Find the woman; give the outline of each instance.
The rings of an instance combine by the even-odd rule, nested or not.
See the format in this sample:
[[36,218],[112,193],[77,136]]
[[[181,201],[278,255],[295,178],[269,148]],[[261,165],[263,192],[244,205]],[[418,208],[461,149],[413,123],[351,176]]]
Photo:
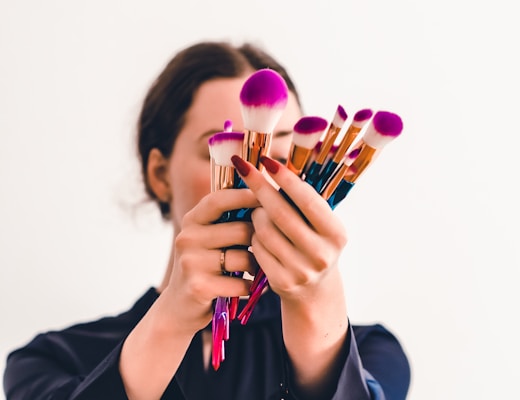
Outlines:
[[[173,58],[152,86],[145,100],[138,123],[138,145],[146,191],[159,205],[162,215],[173,224],[174,236],[170,257],[161,285],[147,291],[129,311],[118,316],[74,326],[63,331],[43,334],[9,356],[4,379],[7,399],[282,399],[405,399],[409,383],[408,362],[397,340],[381,326],[354,327],[349,324],[338,259],[347,241],[345,230],[328,206],[312,188],[278,162],[287,156],[291,140],[289,133],[302,114],[296,89],[285,70],[270,56],[250,45],[235,47],[225,43],[201,43],[187,48]],[[262,160],[269,178],[238,157],[233,159],[236,168],[249,188],[210,192],[210,172],[207,139],[228,119],[233,120],[235,130],[242,130],[239,93],[247,77],[256,70],[269,67],[285,77],[290,92],[287,106],[275,130],[270,157]],[[270,289],[263,295],[247,325],[232,322],[230,339],[226,344],[226,359],[217,372],[210,368],[212,302],[218,296],[231,297],[248,295],[250,281],[221,274],[221,262],[226,271],[255,273],[259,264],[269,279]],[[212,223],[226,210],[254,207],[251,222]],[[304,215],[297,213],[277,191],[268,178],[287,192]],[[235,247],[222,253],[221,249],[235,245],[251,246],[252,253]]]

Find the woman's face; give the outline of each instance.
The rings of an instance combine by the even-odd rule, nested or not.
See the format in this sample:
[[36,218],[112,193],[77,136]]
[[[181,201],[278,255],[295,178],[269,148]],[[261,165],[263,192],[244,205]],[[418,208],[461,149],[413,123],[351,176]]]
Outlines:
[[[187,112],[185,123],[176,140],[168,165],[168,178],[171,191],[170,214],[175,228],[175,232],[179,232],[180,224],[184,215],[191,209],[206,195],[210,192],[210,160],[208,146],[208,139],[214,133],[223,130],[224,121],[231,120],[233,124],[233,131],[243,131],[243,125],[240,106],[239,93],[248,75],[240,78],[218,78],[203,83],[196,92],[191,106]],[[291,133],[294,125],[302,115],[301,111],[294,94],[290,92],[287,106],[273,134],[270,154],[272,158],[281,160],[287,157],[291,142]]]

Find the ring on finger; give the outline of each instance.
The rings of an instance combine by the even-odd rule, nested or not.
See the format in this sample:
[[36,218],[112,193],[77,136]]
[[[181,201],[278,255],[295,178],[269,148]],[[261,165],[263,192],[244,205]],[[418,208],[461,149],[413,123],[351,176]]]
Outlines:
[[223,274],[228,274],[228,272],[225,267],[226,251],[227,249],[223,248],[225,249],[221,249],[220,256],[220,268]]

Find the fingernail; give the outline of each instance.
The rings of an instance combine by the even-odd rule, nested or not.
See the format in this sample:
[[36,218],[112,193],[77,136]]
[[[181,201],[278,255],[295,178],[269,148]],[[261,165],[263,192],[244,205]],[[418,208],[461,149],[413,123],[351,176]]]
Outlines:
[[279,169],[279,164],[275,161],[268,157],[264,156],[263,155],[260,159],[260,162],[264,165],[268,172],[272,173],[273,174],[277,173]]
[[248,163],[238,156],[234,154],[231,158],[231,160],[234,166],[238,171],[241,176],[245,177],[249,174],[250,170],[250,167]]

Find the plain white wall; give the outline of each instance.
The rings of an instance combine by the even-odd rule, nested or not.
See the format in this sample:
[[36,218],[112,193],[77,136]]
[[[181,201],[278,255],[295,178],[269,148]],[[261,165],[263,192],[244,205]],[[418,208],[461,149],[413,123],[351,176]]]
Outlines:
[[135,206],[144,198],[134,155],[134,126],[139,106],[147,87],[176,50],[200,39],[250,40],[270,50],[288,68],[299,87],[307,113],[331,118],[337,104],[343,104],[350,114],[366,106],[394,111],[402,116],[406,127],[403,136],[389,146],[336,211],[344,219],[351,239],[342,260],[351,320],[356,323],[382,322],[400,338],[414,368],[410,399],[489,399],[512,395],[520,378],[517,310],[520,257],[518,247],[518,126],[513,118],[519,105],[518,25],[510,2],[453,1],[417,2],[404,0],[351,2],[339,1],[308,3],[300,1],[146,1],[0,1],[0,8],[0,363],[2,372],[7,353],[40,332],[124,310],[148,287],[159,282],[168,254],[172,234],[151,205]]

